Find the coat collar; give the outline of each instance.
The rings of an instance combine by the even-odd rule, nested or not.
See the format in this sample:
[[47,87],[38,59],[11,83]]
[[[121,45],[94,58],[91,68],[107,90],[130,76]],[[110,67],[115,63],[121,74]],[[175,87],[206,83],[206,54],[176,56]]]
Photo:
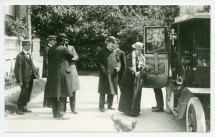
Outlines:
[[30,60],[30,59],[23,50],[21,53],[29,62]]
[[50,44],[48,44],[48,47],[52,47],[52,45]]
[[114,52],[110,50],[106,47],[105,50],[106,50],[110,53]]

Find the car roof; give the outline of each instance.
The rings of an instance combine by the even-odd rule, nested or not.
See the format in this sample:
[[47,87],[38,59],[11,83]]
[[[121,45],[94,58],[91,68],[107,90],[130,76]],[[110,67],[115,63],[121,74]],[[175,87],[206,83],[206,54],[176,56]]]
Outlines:
[[176,17],[174,22],[171,24],[173,25],[186,22],[189,21],[199,19],[197,20],[202,19],[210,19],[210,15],[211,17],[210,13],[195,13],[197,14],[190,15],[188,14],[181,16]]

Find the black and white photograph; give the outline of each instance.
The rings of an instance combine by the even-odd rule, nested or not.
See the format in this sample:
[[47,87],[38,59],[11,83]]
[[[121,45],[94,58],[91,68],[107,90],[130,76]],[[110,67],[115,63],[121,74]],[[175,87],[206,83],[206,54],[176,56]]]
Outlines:
[[211,68],[213,63],[212,54],[212,22],[211,22],[213,7],[211,3],[205,4],[177,4],[148,4],[139,2],[139,4],[76,4],[42,4],[5,3],[3,7],[3,18],[2,64],[5,68],[1,73],[3,81],[1,82],[4,89],[2,104],[3,130],[4,134],[13,133],[64,133],[85,132],[114,133],[123,132],[142,133],[153,132],[170,133],[181,133],[194,132],[211,134],[213,128],[211,88],[214,84],[211,82],[213,72]]

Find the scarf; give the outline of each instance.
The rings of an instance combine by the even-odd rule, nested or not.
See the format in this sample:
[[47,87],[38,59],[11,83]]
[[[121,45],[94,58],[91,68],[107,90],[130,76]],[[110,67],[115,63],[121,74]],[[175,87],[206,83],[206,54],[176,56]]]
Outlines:
[[137,62],[136,59],[135,51],[133,51],[132,54],[132,67],[135,72],[136,72],[136,68],[138,67],[139,69],[141,66],[145,66],[145,58],[141,53],[138,57],[137,55],[138,63],[137,65],[136,62]]

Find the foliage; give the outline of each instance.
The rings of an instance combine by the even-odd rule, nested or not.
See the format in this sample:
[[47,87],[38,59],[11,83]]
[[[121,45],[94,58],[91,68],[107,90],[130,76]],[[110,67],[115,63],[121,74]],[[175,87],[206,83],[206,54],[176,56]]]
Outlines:
[[34,31],[42,40],[43,45],[45,38],[49,35],[57,34],[60,32],[66,33],[69,38],[70,44],[74,46],[78,53],[80,58],[79,62],[77,62],[78,69],[87,70],[96,70],[95,56],[100,49],[105,47],[104,40],[108,35],[112,35],[118,37],[121,41],[121,49],[128,53],[131,49],[131,45],[137,41],[144,41],[144,26],[169,26],[173,22],[174,18],[178,14],[179,8],[178,6],[169,6],[135,5],[77,5],[33,5],[32,8],[32,24]]
[[15,35],[11,28],[10,26],[12,23],[13,19],[8,16],[5,16],[5,35],[10,36],[15,36],[16,34]]
[[197,12],[204,12],[209,13],[211,9],[211,6],[209,5],[205,5],[204,7],[203,5],[203,8]]
[[13,18],[6,17],[5,22],[5,31],[6,35],[11,36],[16,36],[20,38],[21,37],[26,37],[27,33],[26,17],[27,16],[22,16],[24,17],[18,18],[17,17],[15,21]]
[[10,87],[16,86],[16,81],[15,76],[13,72],[12,71],[10,75],[5,75],[5,89],[12,88]]

